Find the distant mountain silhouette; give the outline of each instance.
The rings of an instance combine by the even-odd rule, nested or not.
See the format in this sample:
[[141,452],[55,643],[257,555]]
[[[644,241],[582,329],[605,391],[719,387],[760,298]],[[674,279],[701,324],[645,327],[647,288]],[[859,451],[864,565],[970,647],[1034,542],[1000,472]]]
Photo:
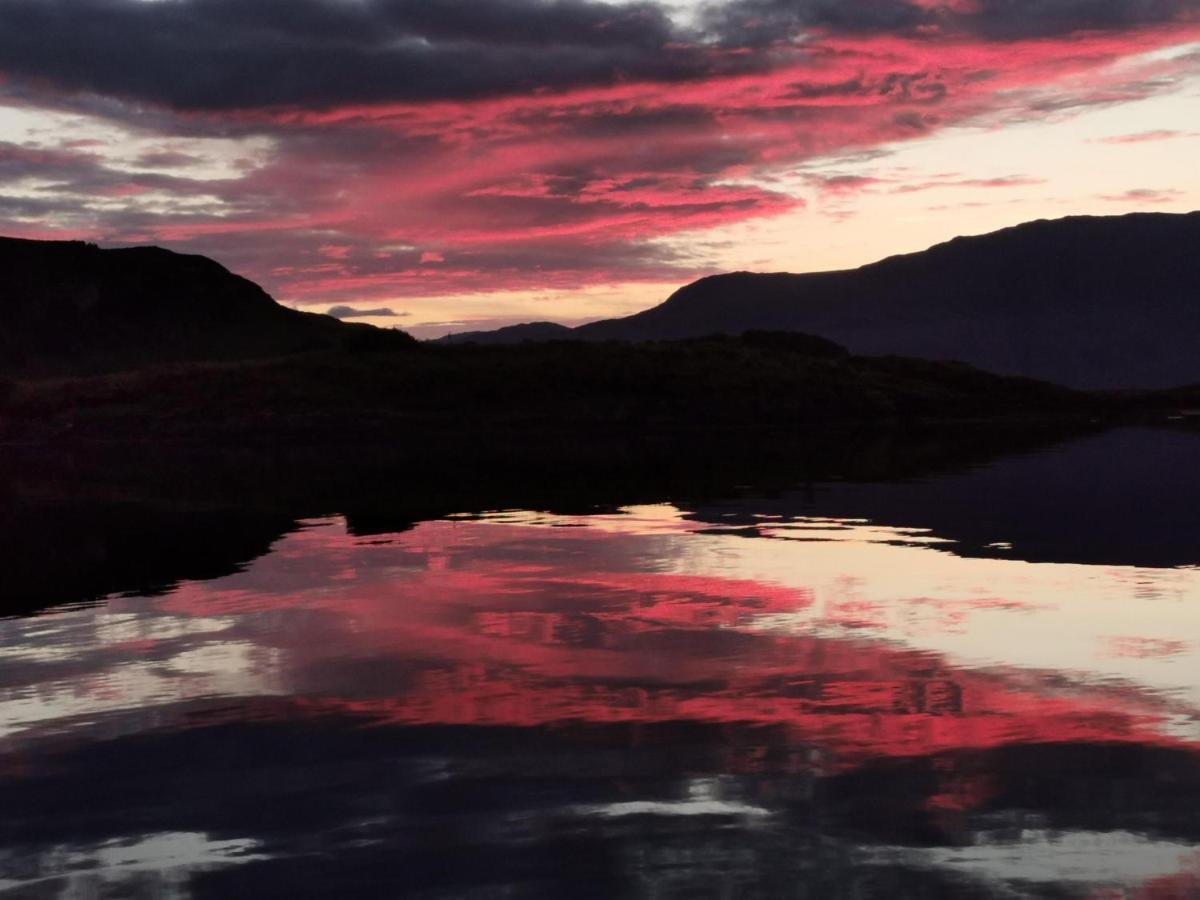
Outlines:
[[257,285],[232,273],[210,259],[153,248],[104,249],[82,242],[50,242],[0,238],[0,372],[11,374],[69,374],[111,371],[161,363],[273,356],[363,341],[366,332],[377,332],[390,342],[407,341],[407,336],[361,324],[343,323],[327,316],[300,312],[281,306]]
[[[925,251],[894,257],[853,270],[798,275],[736,273],[705,278],[680,289],[661,305],[628,317],[591,323],[571,330],[547,332],[550,337],[592,340],[669,340],[717,333],[736,334],[753,329],[799,331],[838,341],[855,353],[960,360],[994,372],[1029,376],[1080,388],[1160,388],[1200,381],[1200,212],[1179,215],[1139,213],[1116,217],[1078,217],[1028,223],[979,237],[960,237]],[[483,335],[452,337],[451,342],[538,338],[519,327]]]
[[442,342],[449,343],[473,343],[491,345],[514,344],[530,341],[544,341],[560,339],[571,339],[574,335],[573,329],[567,326],[550,322],[533,322],[507,326],[491,331],[474,331],[448,335]]

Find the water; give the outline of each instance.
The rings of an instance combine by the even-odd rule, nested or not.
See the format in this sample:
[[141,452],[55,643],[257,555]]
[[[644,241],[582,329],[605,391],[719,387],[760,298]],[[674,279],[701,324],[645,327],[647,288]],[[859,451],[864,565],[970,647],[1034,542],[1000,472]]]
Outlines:
[[1200,894],[1200,435],[1129,429],[946,474],[877,483],[824,482],[769,496],[639,505],[587,516],[516,510],[442,516],[400,531],[370,530],[334,515],[284,526],[245,564],[150,591],[118,593],[0,620],[0,895],[18,897],[1006,897],[1179,898]]

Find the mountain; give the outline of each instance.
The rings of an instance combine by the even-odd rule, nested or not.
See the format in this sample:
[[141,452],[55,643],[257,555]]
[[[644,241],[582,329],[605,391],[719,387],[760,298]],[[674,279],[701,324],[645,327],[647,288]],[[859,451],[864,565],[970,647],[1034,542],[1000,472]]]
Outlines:
[[556,323],[548,322],[533,322],[507,326],[491,331],[479,331],[463,332],[446,336],[437,342],[449,344],[464,344],[468,343],[490,345],[514,344],[574,338],[573,328]]
[[591,323],[553,336],[587,340],[669,340],[717,333],[736,334],[752,329],[799,331],[832,339],[858,354],[959,360],[995,372],[1032,377],[1081,388],[1160,388],[1200,381],[1200,211],[1188,214],[1133,214],[1116,217],[1077,217],[1028,223],[982,236],[957,238],[922,252],[893,257],[852,270],[797,275],[736,273],[705,278],[680,289],[659,306],[628,317]]
[[[106,249],[82,242],[55,242],[0,238],[0,372],[11,375],[55,375],[113,371],[181,361],[228,360],[281,355],[372,340],[372,326],[339,322],[327,316],[300,312],[281,306],[257,285],[232,273],[210,259],[149,247]],[[398,332],[378,332],[392,343],[411,340]]]

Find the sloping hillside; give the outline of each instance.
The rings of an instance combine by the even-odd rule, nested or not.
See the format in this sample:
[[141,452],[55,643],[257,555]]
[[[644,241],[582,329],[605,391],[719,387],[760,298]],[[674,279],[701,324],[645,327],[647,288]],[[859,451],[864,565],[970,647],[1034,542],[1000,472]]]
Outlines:
[[[49,375],[112,371],[169,362],[236,359],[271,356],[324,348],[360,338],[371,326],[345,324],[325,316],[299,312],[279,305],[263,289],[205,257],[182,255],[158,248],[103,249],[81,242],[47,242],[0,238],[0,372],[11,375]],[[388,339],[402,342],[407,338],[393,331]]]
[[1200,382],[1200,239],[1200,212],[1183,215],[1135,214],[1117,217],[1079,217],[1029,223],[983,236],[958,238],[919,253],[894,257],[853,270],[798,275],[736,273],[705,278],[678,290],[664,304],[625,318],[591,323],[556,336],[592,340],[664,340],[757,329],[799,331],[836,340],[857,354],[898,354],[912,357],[959,360],[998,373],[1022,375],[1082,388],[1158,388]]

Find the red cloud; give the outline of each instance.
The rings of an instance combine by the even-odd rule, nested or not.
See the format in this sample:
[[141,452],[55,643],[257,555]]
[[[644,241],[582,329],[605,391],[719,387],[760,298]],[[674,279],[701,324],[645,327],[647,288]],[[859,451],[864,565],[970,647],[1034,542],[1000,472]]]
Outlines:
[[[675,259],[653,240],[796,210],[804,201],[770,185],[777,173],[807,162],[922,136],[965,121],[1006,121],[1061,115],[1075,108],[1148,96],[1190,65],[1186,60],[1147,61],[1135,70],[1113,70],[1109,63],[1195,39],[1200,31],[1188,24],[1007,41],[941,35],[859,36],[812,31],[803,42],[756,51],[712,48],[714,71],[730,53],[762,52],[765,63],[758,70],[668,83],[647,80],[466,101],[438,101],[190,114],[185,122],[194,132],[232,128],[271,135],[276,150],[265,166],[219,183],[170,179],[153,182],[159,194],[191,196],[210,191],[223,206],[220,218],[180,204],[176,212],[156,210],[101,215],[93,238],[165,241],[212,253],[286,297],[322,302],[380,295],[459,293],[476,289],[568,287],[633,280],[678,282],[699,273],[696,261]],[[822,194],[848,197],[879,184],[871,175],[811,174],[810,181]],[[900,192],[953,186],[978,190],[1034,184],[1032,179],[1013,176],[901,185]],[[337,273],[319,267],[327,246],[346,247]],[[422,254],[439,253],[440,265],[421,265]],[[412,252],[378,252],[381,245],[404,245]]]

